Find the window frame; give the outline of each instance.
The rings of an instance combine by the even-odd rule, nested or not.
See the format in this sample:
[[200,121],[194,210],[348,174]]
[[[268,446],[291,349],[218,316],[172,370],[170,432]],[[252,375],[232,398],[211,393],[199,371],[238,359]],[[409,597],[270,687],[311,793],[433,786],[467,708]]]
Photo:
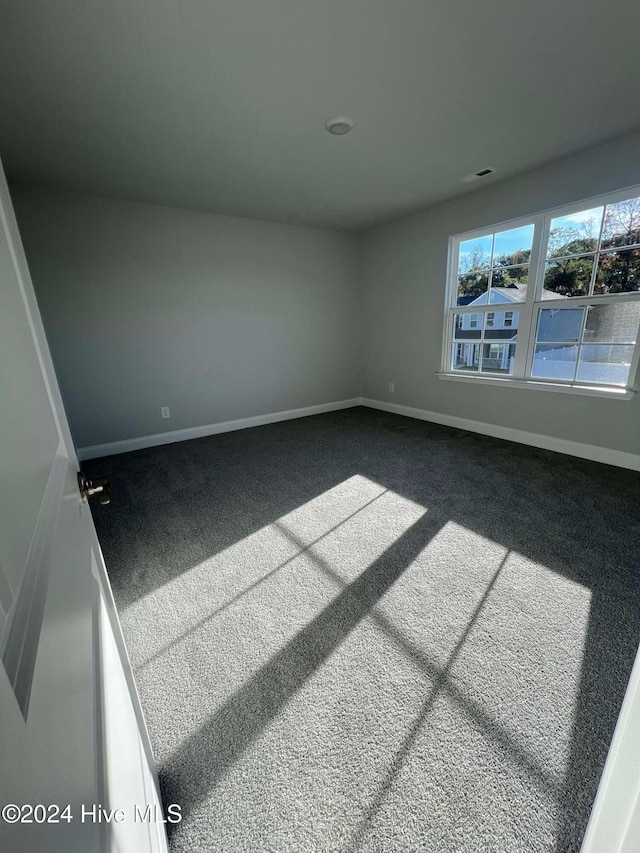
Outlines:
[[[611,294],[597,294],[575,297],[542,300],[547,249],[552,220],[569,214],[596,207],[603,207],[640,196],[640,184],[545,210],[534,214],[497,223],[449,237],[444,310],[444,328],[440,370],[437,374],[440,378],[485,384],[524,387],[621,399],[631,399],[636,393],[640,360],[640,334],[637,336],[626,385],[611,385],[570,380],[541,378],[532,375],[536,333],[539,313],[544,308],[607,304],[640,301],[640,291]],[[481,363],[477,373],[454,371],[452,367],[454,336],[454,315],[472,313],[482,316],[481,329],[486,329],[484,314],[496,312],[496,304],[457,306],[459,253],[461,243],[529,225],[534,226],[525,301],[510,305],[508,310],[518,312],[517,343],[513,374],[509,376],[489,371],[480,371]],[[595,282],[598,265],[594,262],[591,284]],[[600,257],[599,241],[593,257]],[[600,229],[601,235],[604,218],[604,213]]]

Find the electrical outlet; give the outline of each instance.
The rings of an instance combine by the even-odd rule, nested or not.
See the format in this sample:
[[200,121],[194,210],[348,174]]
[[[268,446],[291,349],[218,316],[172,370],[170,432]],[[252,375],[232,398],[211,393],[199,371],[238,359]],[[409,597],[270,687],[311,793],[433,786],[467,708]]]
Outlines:
[[161,407],[161,417],[164,419],[171,418],[170,407],[166,406],[165,407]]
[[389,392],[394,393],[395,389],[395,383],[391,382],[389,384]]

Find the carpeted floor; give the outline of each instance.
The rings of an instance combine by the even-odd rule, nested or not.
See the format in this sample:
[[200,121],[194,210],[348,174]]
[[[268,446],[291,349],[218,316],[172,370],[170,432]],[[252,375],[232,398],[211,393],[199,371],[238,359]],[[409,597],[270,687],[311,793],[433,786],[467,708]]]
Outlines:
[[172,853],[256,851],[309,853],[425,851],[432,853],[578,852],[640,637],[640,474],[375,411],[358,408],[92,461],[85,470],[111,480],[112,504],[93,510],[160,771],[165,802],[179,802],[186,817],[171,833]]

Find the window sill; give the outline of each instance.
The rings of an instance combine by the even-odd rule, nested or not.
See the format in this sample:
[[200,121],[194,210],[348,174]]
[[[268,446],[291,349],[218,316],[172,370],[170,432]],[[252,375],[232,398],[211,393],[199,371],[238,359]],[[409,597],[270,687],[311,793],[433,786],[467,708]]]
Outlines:
[[456,382],[469,382],[477,384],[523,388],[545,391],[584,395],[619,400],[630,400],[636,395],[636,391],[618,387],[612,387],[569,385],[539,380],[525,380],[499,377],[456,374],[444,372],[439,372],[435,374],[442,380],[450,380]]

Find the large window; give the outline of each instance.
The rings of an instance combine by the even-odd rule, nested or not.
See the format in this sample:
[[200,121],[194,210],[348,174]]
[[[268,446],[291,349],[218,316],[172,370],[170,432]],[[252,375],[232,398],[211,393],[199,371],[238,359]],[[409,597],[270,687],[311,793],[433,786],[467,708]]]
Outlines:
[[640,323],[640,191],[608,196],[586,205],[575,205],[535,216],[494,229],[465,234],[451,239],[442,377],[478,380],[504,379],[519,383],[597,393],[631,392],[639,360],[638,330]]

